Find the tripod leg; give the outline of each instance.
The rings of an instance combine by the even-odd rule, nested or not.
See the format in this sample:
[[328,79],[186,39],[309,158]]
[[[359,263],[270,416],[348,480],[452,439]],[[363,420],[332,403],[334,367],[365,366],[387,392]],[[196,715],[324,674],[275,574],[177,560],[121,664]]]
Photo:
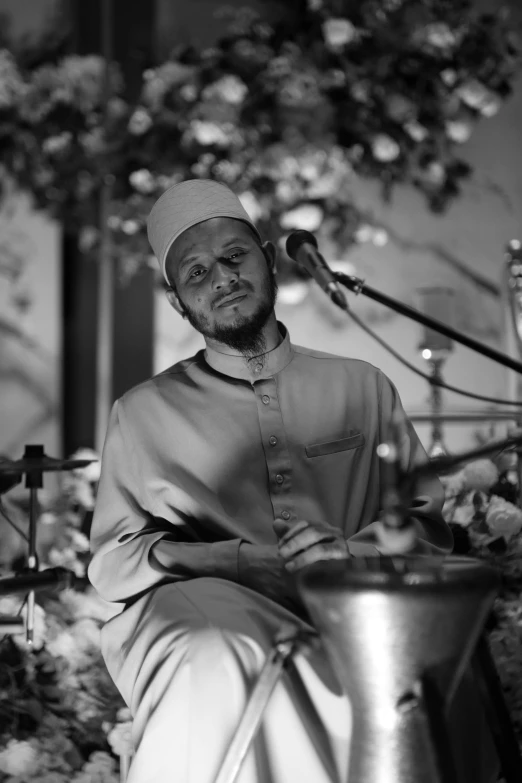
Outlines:
[[283,672],[286,662],[303,642],[301,635],[297,631],[292,631],[292,635],[281,636],[269,654],[250,697],[235,734],[230,744],[217,777],[214,783],[234,783],[244,760],[261,722],[270,697]]
[[517,740],[503,694],[501,684],[486,638],[482,636],[478,643],[472,663],[476,674],[480,696],[484,705],[489,726],[495,745],[506,783],[520,783],[522,779],[522,758]]

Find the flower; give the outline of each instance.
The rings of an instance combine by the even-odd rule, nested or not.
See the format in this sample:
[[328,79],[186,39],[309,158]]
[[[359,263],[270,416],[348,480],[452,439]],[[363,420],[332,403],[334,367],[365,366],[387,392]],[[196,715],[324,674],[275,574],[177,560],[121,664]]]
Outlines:
[[10,739],[3,750],[0,750],[0,771],[9,776],[21,778],[29,777],[37,772],[39,764],[38,752],[32,743],[27,741],[18,741],[15,739]]
[[150,129],[153,124],[152,116],[143,108],[140,107],[135,110],[129,119],[128,128],[129,132],[133,135],[143,135]]
[[448,120],[445,126],[447,136],[453,141],[457,143],[464,143],[470,138],[472,130],[470,124],[464,121],[454,120]]
[[390,162],[396,159],[400,154],[400,147],[398,143],[390,137],[384,134],[378,134],[372,141],[372,153],[376,159],[382,162]]
[[507,542],[522,531],[522,510],[500,497],[496,496],[492,496],[486,514],[486,523],[492,534],[503,536]]
[[459,96],[463,103],[472,108],[481,111],[484,106],[488,106],[494,97],[492,92],[476,79],[471,79],[459,86],[456,90],[457,95]]
[[343,47],[354,40],[357,36],[357,29],[348,19],[340,18],[332,18],[326,20],[322,26],[323,33],[326,44],[331,48],[335,50]]
[[471,502],[468,502],[461,505],[459,505],[454,509],[451,521],[455,522],[463,527],[469,527],[474,520],[475,512],[475,508]]
[[72,134],[68,131],[63,131],[62,133],[49,137],[43,141],[42,146],[44,152],[49,155],[56,155],[66,150],[70,146],[72,139]]
[[216,97],[224,101],[233,105],[237,105],[241,104],[248,93],[248,89],[244,82],[239,78],[233,75],[227,75],[210,85],[206,87],[203,93],[203,98],[212,98]]
[[404,124],[404,129],[413,140],[420,143],[428,136],[428,131],[425,127],[415,120],[412,120]]
[[198,143],[204,146],[217,145],[215,146],[225,147],[229,146],[230,141],[228,136],[220,126],[212,122],[194,120],[191,124],[191,128],[193,136]]
[[129,175],[129,181],[133,188],[139,192],[146,195],[153,193],[156,188],[156,182],[154,177],[148,169],[140,169],[133,172]]
[[89,460],[90,464],[81,468],[77,468],[73,471],[76,478],[84,479],[90,483],[98,482],[100,478],[101,468],[101,463],[99,455],[94,450],[86,448],[79,448],[71,456],[72,460],[85,461]]
[[282,228],[286,230],[295,229],[304,229],[312,232],[318,229],[322,222],[324,215],[323,211],[319,206],[311,204],[304,204],[283,214],[280,219],[280,224]]
[[449,28],[448,24],[441,22],[436,22],[427,25],[424,29],[422,36],[428,43],[437,48],[442,49],[447,49],[454,46],[457,42],[457,36],[454,31]]
[[465,488],[469,490],[474,490],[486,492],[497,483],[499,476],[498,471],[494,464],[489,459],[480,459],[467,464],[463,470],[463,476]]
[[114,754],[118,756],[131,756],[134,752],[134,747],[132,739],[132,721],[127,721],[125,722],[117,723],[108,734],[107,739],[110,746]]

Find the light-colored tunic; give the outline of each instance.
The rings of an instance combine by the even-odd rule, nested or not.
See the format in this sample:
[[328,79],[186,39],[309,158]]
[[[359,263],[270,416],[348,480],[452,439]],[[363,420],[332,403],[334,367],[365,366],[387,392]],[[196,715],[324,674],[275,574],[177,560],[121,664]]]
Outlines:
[[[374,551],[372,526],[379,513],[380,469],[375,447],[386,438],[392,413],[403,410],[396,389],[383,373],[367,363],[294,346],[284,326],[279,324],[283,341],[258,365],[207,348],[128,392],[113,407],[102,459],[102,471],[91,535],[93,557],[88,571],[92,584],[107,601],[124,604],[124,611],[104,626],[101,645],[109,671],[133,713],[136,756],[130,774],[130,783],[212,783],[241,714],[247,694],[282,623],[291,619],[296,625],[307,623],[288,609],[280,564],[274,558],[272,598],[258,593],[248,558],[260,546],[277,545],[273,519],[322,521],[342,530],[353,555]],[[323,656],[315,655],[313,660],[296,659],[296,668],[275,691],[259,736],[237,783],[327,783],[346,770],[351,720],[348,700],[342,695]],[[439,482],[432,478],[421,481],[412,509],[421,539],[435,551],[450,552],[453,538],[441,515],[443,492]],[[409,424],[409,465],[427,458],[413,429]]]

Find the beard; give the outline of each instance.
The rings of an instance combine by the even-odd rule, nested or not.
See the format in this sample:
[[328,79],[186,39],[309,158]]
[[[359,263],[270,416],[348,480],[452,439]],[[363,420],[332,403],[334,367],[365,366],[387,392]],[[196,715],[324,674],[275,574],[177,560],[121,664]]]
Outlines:
[[263,329],[274,309],[276,301],[278,288],[275,275],[267,269],[267,277],[264,283],[259,304],[256,310],[250,316],[237,315],[232,323],[227,325],[219,324],[212,325],[207,315],[197,312],[182,302],[188,322],[202,335],[222,343],[245,357],[247,361],[257,357],[259,362],[261,357],[266,351],[266,340],[263,333]]

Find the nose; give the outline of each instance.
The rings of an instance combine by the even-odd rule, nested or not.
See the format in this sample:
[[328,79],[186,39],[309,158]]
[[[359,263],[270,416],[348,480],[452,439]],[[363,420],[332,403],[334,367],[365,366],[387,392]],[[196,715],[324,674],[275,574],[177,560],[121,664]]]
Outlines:
[[219,290],[235,283],[238,281],[239,276],[236,270],[227,265],[217,261],[214,266],[212,273],[212,285],[215,290]]

